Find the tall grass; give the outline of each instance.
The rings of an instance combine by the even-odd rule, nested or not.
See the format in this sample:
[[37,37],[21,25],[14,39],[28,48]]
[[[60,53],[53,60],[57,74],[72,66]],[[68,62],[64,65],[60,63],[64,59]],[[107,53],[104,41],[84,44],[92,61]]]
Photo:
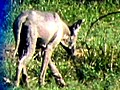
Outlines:
[[[80,30],[77,42],[77,50],[81,50],[83,52],[78,52],[83,54],[83,56],[76,56],[75,60],[68,58],[70,59],[67,58],[66,53],[61,46],[58,46],[53,54],[52,58],[56,64],[65,80],[68,85],[68,87],[61,88],[64,90],[115,90],[119,90],[120,88],[120,58],[119,60],[120,54],[119,56],[120,50],[120,29],[119,25],[120,19],[120,14],[114,14],[107,16],[103,19],[99,20],[93,25],[91,29],[90,30],[91,23],[101,16],[106,14],[110,12],[119,11],[120,7],[119,6],[119,0],[91,1],[84,0],[81,2],[73,0],[40,0],[34,1],[30,0],[26,0],[23,4],[19,6],[15,6],[15,7],[12,12],[12,23],[18,14],[19,15],[21,11],[30,10],[52,11],[59,13],[59,14],[64,21],[69,25],[70,25],[74,22],[79,19],[85,19],[85,21]],[[28,66],[28,73],[30,77],[30,87],[31,89],[40,90],[62,90],[56,84],[54,80],[51,75],[51,71],[49,69],[47,75],[46,73],[46,78],[47,84],[43,87],[40,88],[37,82],[41,64],[42,63],[36,60],[31,60],[31,61]],[[7,58],[6,61],[6,68],[9,72],[7,73],[7,77],[8,77],[12,80],[14,80],[15,74],[15,69],[16,65],[15,64],[16,60],[14,60],[11,58]],[[12,27],[10,23],[10,28],[6,34],[7,37],[6,42],[8,42],[12,46],[14,42],[14,38],[12,32]],[[16,90],[27,89],[29,89],[25,87],[18,87],[20,88],[16,88]],[[8,38],[12,36],[12,39]]]

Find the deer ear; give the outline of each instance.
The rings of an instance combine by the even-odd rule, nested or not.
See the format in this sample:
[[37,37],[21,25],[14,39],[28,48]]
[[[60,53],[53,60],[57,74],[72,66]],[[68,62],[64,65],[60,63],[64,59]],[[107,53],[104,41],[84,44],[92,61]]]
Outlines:
[[75,30],[79,31],[80,27],[81,29],[81,25],[85,20],[86,19],[81,19],[79,20],[75,23],[76,27],[75,25]]
[[81,25],[85,20],[86,19],[80,20],[82,19],[79,20],[76,22],[71,26],[69,28],[71,32],[71,35],[77,35],[78,32],[81,27]]

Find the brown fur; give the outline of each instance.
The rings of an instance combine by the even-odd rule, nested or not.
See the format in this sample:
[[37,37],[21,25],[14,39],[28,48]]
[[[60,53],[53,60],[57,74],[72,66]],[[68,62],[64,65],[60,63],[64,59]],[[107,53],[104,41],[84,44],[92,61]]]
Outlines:
[[[68,26],[62,21],[57,13],[46,12],[36,11],[26,11],[22,13],[16,18],[16,19],[13,25],[13,30],[15,38],[16,44],[16,48],[14,53],[14,57],[18,51],[19,60],[16,77],[17,77],[16,85],[19,86],[21,74],[22,70],[23,72],[23,73],[26,77],[25,79],[27,83],[27,78],[26,64],[29,62],[33,55],[34,55],[37,41],[39,38],[39,42],[38,43],[42,49],[43,55],[42,53],[43,61],[41,69],[40,79],[39,81],[41,85],[45,85],[44,84],[45,75],[47,68],[48,65],[51,69],[55,78],[58,83],[59,84],[63,86],[66,85],[61,75],[58,70],[54,64],[51,59],[52,52],[53,52],[55,47],[61,42],[62,45],[66,48],[70,46],[69,42],[68,41],[68,45],[64,43],[64,39],[65,40],[69,41],[69,39],[71,36],[71,31],[70,31]],[[67,49],[65,50],[71,50],[69,49],[71,48]]]

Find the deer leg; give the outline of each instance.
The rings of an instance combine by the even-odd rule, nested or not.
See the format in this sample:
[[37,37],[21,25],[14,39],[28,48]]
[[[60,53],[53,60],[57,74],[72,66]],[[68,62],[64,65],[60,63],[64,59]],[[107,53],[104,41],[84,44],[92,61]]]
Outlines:
[[43,60],[41,70],[40,78],[38,79],[40,79],[39,82],[41,86],[45,84],[45,76],[48,65],[48,64],[51,59],[52,50],[50,46],[48,44],[48,46],[44,51]]
[[[27,81],[28,82],[27,80],[28,78],[26,67],[26,66],[30,60],[31,58],[32,60],[32,56],[33,56],[35,52],[35,48],[36,42],[34,42],[30,45],[29,46],[28,48],[27,46],[27,53],[23,56],[21,58],[18,63],[17,76],[16,74],[17,77],[16,86],[19,86],[20,82],[21,74],[25,76],[23,77],[25,77],[23,81],[25,81],[27,84],[28,85]],[[34,46],[31,46],[32,45]],[[22,72],[22,70],[23,70],[23,71]],[[22,79],[23,79],[23,78],[22,77]]]
[[[28,78],[27,70],[26,66],[28,62],[29,62],[33,55],[35,51],[34,47],[31,51],[33,52],[29,52],[19,60],[17,73],[17,77],[16,86],[18,87],[20,83],[21,73],[23,75],[22,80],[23,78],[23,82],[24,80],[28,86],[28,80],[27,82]],[[22,71],[23,69],[23,73]]]
[[55,78],[57,83],[61,86],[65,86],[67,84],[63,81],[65,80],[63,79],[61,74],[59,72],[57,68],[54,63],[53,63],[50,59],[49,66],[52,71],[53,75]]
[[19,60],[18,65],[17,69],[18,67],[16,77],[17,77],[16,84],[17,88],[19,86],[20,82],[20,81],[22,70],[24,66],[24,61],[26,58],[26,56],[24,56]]
[[[43,61],[41,70],[40,79],[40,84],[43,85],[44,85],[45,75],[48,65],[50,62],[50,67],[52,67],[52,70],[55,76],[58,77],[56,76],[61,77],[56,79],[59,81],[61,81],[59,82],[65,84],[63,78],[62,80],[62,76],[60,74],[56,75],[56,71],[58,74],[58,71],[54,64],[51,62],[51,56],[54,49],[60,42],[62,38],[63,32],[60,30],[62,29],[58,30],[58,31],[55,38],[53,38],[53,40],[49,43],[48,43],[47,47],[44,51]],[[63,83],[62,81],[63,79]]]
[[28,83],[28,79],[27,68],[25,64],[23,67],[23,72],[22,76],[23,84],[24,82],[27,87],[29,86]]

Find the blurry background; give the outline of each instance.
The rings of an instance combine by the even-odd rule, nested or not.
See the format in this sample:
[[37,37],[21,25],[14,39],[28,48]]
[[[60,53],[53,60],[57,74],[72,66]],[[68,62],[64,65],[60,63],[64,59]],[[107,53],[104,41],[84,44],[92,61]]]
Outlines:
[[[85,19],[85,21],[82,26],[82,27],[79,32],[77,43],[77,48],[76,57],[74,60],[70,58],[68,60],[66,52],[59,45],[55,50],[52,56],[52,58],[59,69],[66,82],[69,86],[62,89],[65,90],[118,90],[120,89],[120,24],[120,1],[118,0],[11,0],[10,5],[11,6],[5,8],[9,9],[9,11],[5,16],[4,22],[5,22],[4,26],[2,26],[4,30],[4,34],[6,38],[4,41],[5,45],[5,51],[6,55],[5,62],[5,77],[11,79],[9,80],[14,81],[15,74],[16,62],[17,58],[13,60],[12,56],[14,49],[15,43],[12,30],[12,26],[13,22],[18,15],[23,11],[29,10],[33,10],[48,11],[57,12],[63,20],[64,21],[69,25],[71,25],[71,24],[79,19]],[[40,73],[41,62],[40,59],[32,59],[28,66],[28,73],[30,77],[30,87],[31,89],[40,90],[62,90],[56,84],[51,74],[51,71],[48,69],[46,76],[46,80],[47,84],[43,87],[39,89],[38,82],[38,77]],[[13,88],[13,85],[5,82],[6,87]],[[20,88],[16,88],[16,90],[20,89],[27,89],[25,90],[29,89],[25,87],[18,87]]]

